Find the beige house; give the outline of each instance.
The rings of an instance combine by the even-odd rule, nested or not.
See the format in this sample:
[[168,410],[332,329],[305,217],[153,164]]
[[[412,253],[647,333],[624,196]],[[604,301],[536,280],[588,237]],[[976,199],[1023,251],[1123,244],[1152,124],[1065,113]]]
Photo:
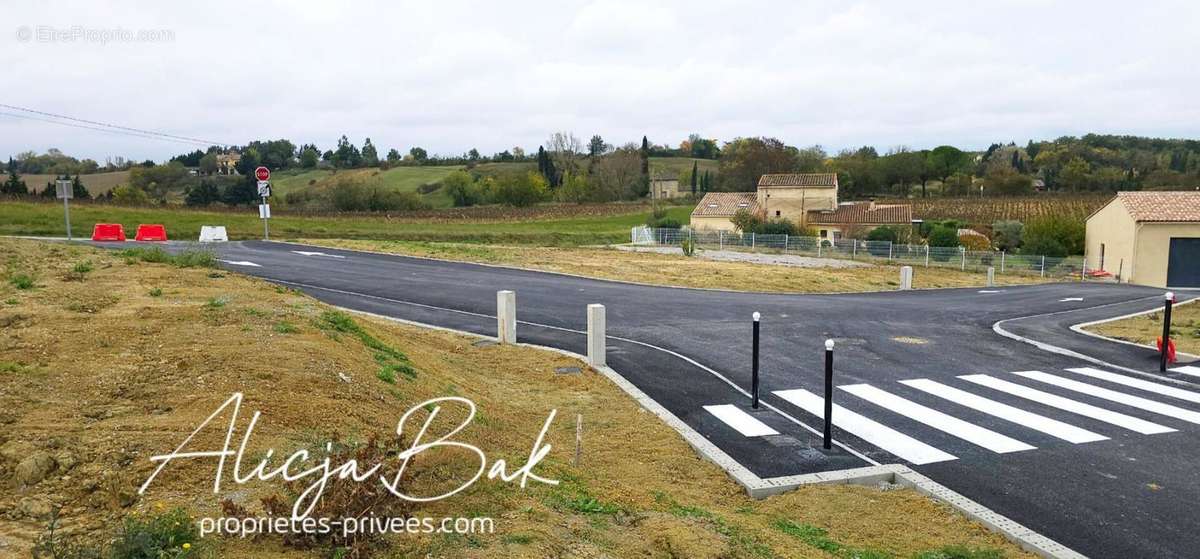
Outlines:
[[770,174],[761,176],[754,193],[707,193],[692,213],[691,226],[696,229],[733,231],[734,227],[730,219],[740,209],[746,209],[768,219],[785,218],[797,224],[814,228],[820,237],[835,240],[844,236],[849,238],[863,236],[872,229],[884,225],[911,227],[912,215],[910,205],[877,205],[873,201],[838,203],[838,185],[836,174]]
[[1187,288],[1200,288],[1200,192],[1148,192],[1121,192],[1087,219],[1085,257],[1088,269],[1111,273],[1118,281],[1158,287]]
[[670,199],[685,195],[690,193],[690,186],[687,192],[681,191],[678,178],[672,177],[655,177],[650,180],[650,195],[652,199]]
[[239,153],[235,151],[223,154],[218,154],[216,158],[217,168],[217,173],[228,175],[237,173],[236,166],[240,161],[241,157]]

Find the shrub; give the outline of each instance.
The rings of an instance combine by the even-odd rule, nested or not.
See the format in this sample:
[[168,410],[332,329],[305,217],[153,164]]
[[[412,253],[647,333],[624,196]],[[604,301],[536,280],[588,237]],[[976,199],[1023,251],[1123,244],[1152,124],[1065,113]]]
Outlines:
[[280,321],[274,325],[273,329],[276,333],[285,334],[293,334],[299,332],[298,328],[294,325],[286,321]]
[[928,239],[929,246],[934,247],[956,247],[960,246],[960,241],[957,233],[957,229],[948,227],[939,226],[933,229],[930,233]]
[[682,223],[678,220],[674,218],[662,218],[662,219],[652,222],[649,225],[654,228],[669,229],[682,229]]
[[1024,224],[1019,221],[1011,220],[1002,220],[994,223],[992,228],[994,235],[994,240],[997,247],[1002,250],[1011,251],[1020,247],[1022,243],[1024,228]]
[[960,244],[968,250],[975,251],[982,251],[991,250],[992,246],[990,240],[986,237],[982,235],[964,235],[959,237]]
[[199,267],[208,268],[215,268],[217,264],[216,254],[211,251],[205,250],[191,249],[185,250],[173,256],[160,247],[140,247],[122,250],[118,254],[128,260],[155,263],[166,263],[183,268]]
[[1083,253],[1084,241],[1086,228],[1084,222],[1080,219],[1068,217],[1043,217],[1029,221],[1024,230],[1024,240],[1021,252],[1028,254],[1060,257]]
[[118,185],[110,191],[112,201],[117,204],[130,205],[145,205],[149,203],[150,199],[148,194],[141,189],[133,186],[123,185]]
[[690,239],[684,239],[681,243],[681,249],[684,256],[691,257],[695,255],[696,245],[695,241],[689,238]]
[[753,231],[758,234],[781,235],[796,235],[796,230],[795,225],[789,220],[785,218],[777,218],[771,220],[759,223],[758,227]]
[[531,206],[547,199],[549,192],[549,187],[545,178],[537,172],[531,171],[523,175],[519,174],[511,174],[499,177],[495,181],[492,193],[493,202],[518,207]]
[[152,288],[149,292],[149,296],[154,297],[161,297],[163,293],[162,289],[157,287],[156,288]]
[[748,233],[755,232],[762,223],[762,218],[747,209],[739,209],[731,219],[735,229],[743,233]]
[[418,194],[427,195],[435,192],[443,187],[442,183],[426,183],[418,186],[417,190]]
[[158,559],[167,558],[176,559],[190,556],[199,538],[199,533],[196,523],[188,513],[180,507],[167,512],[140,517],[136,516],[126,517],[119,533],[112,545],[110,552],[111,559]]
[[367,185],[362,180],[349,176],[339,176],[330,190],[330,200],[333,208],[342,211],[395,211],[428,209],[429,205],[420,199],[419,195],[414,192],[403,192],[376,185]]
[[891,226],[882,226],[871,230],[866,236],[866,240],[871,241],[888,241],[894,243],[899,242],[900,232]]
[[36,286],[35,279],[30,275],[23,273],[19,273],[9,276],[9,284],[19,290],[27,290],[32,289]]
[[454,206],[459,207],[473,206],[482,202],[484,198],[484,193],[481,186],[473,180],[470,174],[463,171],[454,171],[441,180],[440,186],[449,195],[453,202]]

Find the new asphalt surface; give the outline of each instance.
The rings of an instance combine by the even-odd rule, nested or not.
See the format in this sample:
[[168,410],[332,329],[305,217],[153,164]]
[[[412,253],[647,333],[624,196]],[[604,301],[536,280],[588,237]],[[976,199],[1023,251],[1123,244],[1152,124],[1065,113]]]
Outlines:
[[[766,478],[903,461],[939,483],[1091,557],[1197,557],[1200,544],[1196,456],[1200,453],[1200,388],[1178,371],[1159,378],[1153,351],[1077,334],[1070,325],[1156,308],[1162,305],[1162,290],[1123,285],[1083,283],[836,295],[758,294],[645,286],[532,271],[289,244],[246,241],[215,246],[226,268],[296,288],[334,305],[428,324],[495,336],[496,290],[517,292],[518,340],[586,354],[586,304],[602,303],[607,309],[610,366],[755,474]],[[821,449],[822,411],[806,395],[823,395],[824,340],[835,339],[834,450]],[[751,313],[762,312],[761,409],[750,409]],[[728,404],[743,412],[734,422],[704,408]]]

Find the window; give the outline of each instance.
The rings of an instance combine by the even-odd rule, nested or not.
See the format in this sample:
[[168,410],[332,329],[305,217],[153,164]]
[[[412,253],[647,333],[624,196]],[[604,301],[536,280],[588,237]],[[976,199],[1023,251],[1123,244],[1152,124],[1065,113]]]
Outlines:
[[820,237],[823,238],[827,238],[828,236],[828,230],[823,229],[821,230],[820,231]]
[[782,216],[781,215],[781,211],[777,210],[775,212],[775,216],[778,217]]

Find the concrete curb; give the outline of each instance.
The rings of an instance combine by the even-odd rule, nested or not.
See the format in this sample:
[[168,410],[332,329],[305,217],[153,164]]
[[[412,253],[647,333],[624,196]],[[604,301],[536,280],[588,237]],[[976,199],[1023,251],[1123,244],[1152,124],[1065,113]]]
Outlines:
[[[966,517],[1000,534],[1026,551],[1047,559],[1087,559],[1083,555],[1008,518],[995,512],[964,496],[901,464],[888,464],[851,469],[763,479],[751,472],[609,366],[592,367],[612,382],[643,407],[672,428],[705,459],[719,466],[738,483],[743,486],[751,498],[759,499],[793,490],[805,485],[820,484],[849,484],[871,486],[887,483],[909,488],[949,506]],[[339,307],[345,311],[399,323],[482,339],[496,341],[495,337],[357,310]],[[586,365],[586,356],[562,349],[519,342],[517,346],[553,352],[574,358]]]
[[[1161,311],[1162,306],[1148,310],[1136,312],[1110,318],[1080,323],[1071,326],[1070,329],[1080,334],[1104,340],[1157,351],[1157,347],[1146,344],[1140,344],[1126,340],[1119,339],[1106,336],[1093,332],[1087,331],[1086,328],[1115,321],[1146,315]],[[1194,297],[1194,298],[1175,304],[1174,307],[1182,306],[1200,301],[1200,297]],[[1195,355],[1184,352],[1176,352],[1181,356],[1186,356],[1193,359],[1200,359],[1200,356]]]

